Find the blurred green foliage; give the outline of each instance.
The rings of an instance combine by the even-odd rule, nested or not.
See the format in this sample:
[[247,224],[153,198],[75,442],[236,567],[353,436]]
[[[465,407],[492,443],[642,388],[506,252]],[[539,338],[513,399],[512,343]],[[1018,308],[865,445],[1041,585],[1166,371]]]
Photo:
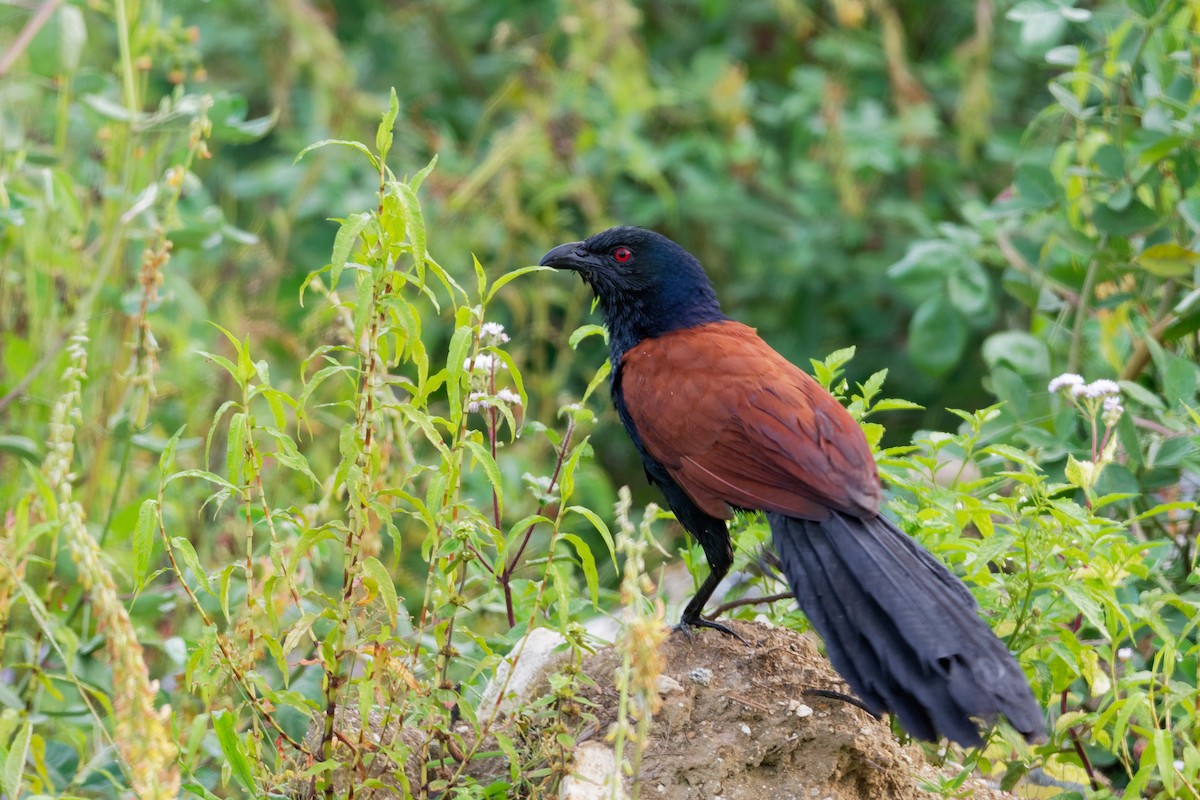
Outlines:
[[[884,461],[901,521],[978,586],[985,610],[1020,653],[1059,723],[1045,748],[981,751],[969,764],[1000,764],[1012,782],[1032,768],[1090,764],[1096,785],[1167,798],[1196,796],[1196,516],[1200,210],[1197,122],[1200,8],[1187,0],[982,0],[931,7],[916,0],[586,0],[373,2],[69,0],[0,4],[0,752],[1,790],[117,797],[140,779],[110,734],[147,707],[170,701],[191,792],[261,785],[287,761],[271,757],[272,722],[299,739],[331,665],[351,671],[336,647],[361,622],[380,647],[412,646],[424,706],[468,698],[514,638],[507,617],[548,620],[578,642],[575,624],[616,582],[603,531],[621,483],[650,499],[636,458],[603,400],[578,406],[605,355],[599,336],[564,345],[590,315],[586,291],[554,276],[525,275],[491,298],[486,319],[507,325],[510,375],[522,377],[524,434],[487,462],[504,405],[482,427],[460,428],[473,384],[457,355],[482,346],[475,255],[489,285],[557,244],[617,223],[656,227],[705,262],[730,315],[750,323],[795,363],[855,344],[816,368],[827,384],[847,369],[856,412],[873,411],[885,367],[891,403]],[[367,525],[341,494],[352,470],[381,520],[418,511],[399,491],[459,475],[462,490],[427,522],[473,520],[449,543],[392,521],[376,562],[327,543]],[[402,422],[376,410],[397,451],[380,457],[345,433],[374,385],[364,377],[368,340],[409,372],[388,387],[414,395]],[[371,247],[388,238],[413,270],[426,255],[445,270],[436,292],[392,304],[386,332],[365,324],[381,300],[413,287],[381,283],[389,262]],[[1045,387],[1061,371],[1120,381],[1126,412],[1108,423]],[[434,637],[416,643],[345,604],[347,580],[388,611],[435,615]],[[581,427],[567,471],[584,526],[526,519],[552,505],[566,419]],[[303,149],[325,139],[366,140],[396,86],[398,101],[385,143],[393,176],[352,148]],[[513,765],[526,758],[529,794],[562,772],[547,738],[507,744]],[[126,691],[117,631],[123,613],[153,684]],[[520,577],[496,575],[509,541],[531,541]],[[310,663],[289,665],[273,636],[313,644]],[[765,535],[752,521],[740,530],[744,564]],[[463,587],[478,601],[455,634]],[[92,537],[103,559],[81,557],[79,533]],[[411,451],[399,446],[409,425],[427,438]],[[459,563],[468,542],[492,567]],[[287,615],[299,591],[310,616]],[[451,670],[438,650],[460,647]],[[158,532],[177,556],[169,570]]]

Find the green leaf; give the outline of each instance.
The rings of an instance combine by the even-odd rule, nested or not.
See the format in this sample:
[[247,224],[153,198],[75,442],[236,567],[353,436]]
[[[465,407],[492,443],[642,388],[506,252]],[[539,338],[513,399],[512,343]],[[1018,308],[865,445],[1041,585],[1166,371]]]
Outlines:
[[309,152],[332,145],[349,147],[363,153],[368,158],[374,169],[379,170],[379,162],[375,156],[366,145],[356,141],[336,139],[326,139],[314,143],[302,149],[293,160],[293,164],[299,163]]
[[466,368],[465,364],[473,338],[474,332],[470,327],[463,326],[456,329],[450,341],[447,363],[447,375],[446,384],[448,400],[452,409],[461,409],[461,394]]
[[384,565],[375,556],[369,556],[362,560],[362,565],[365,575],[364,582],[368,584],[368,588],[375,588],[381,596],[388,615],[389,624],[394,624],[399,615],[399,604],[395,586],[390,575]]
[[1094,486],[1097,475],[1095,462],[1078,460],[1072,455],[1068,455],[1068,462],[1064,470],[1067,480],[1073,485],[1087,492]]
[[222,800],[219,797],[198,783],[190,782],[184,782],[181,786],[182,789],[204,800]]
[[943,240],[925,240],[910,244],[904,257],[887,268],[888,276],[906,289],[922,294],[938,291],[951,276],[967,269],[966,265],[970,258],[959,244]]
[[1043,208],[1051,206],[1058,202],[1060,195],[1059,188],[1050,170],[1044,165],[1028,163],[1019,166],[1016,171],[1014,181],[1017,192],[1021,199],[1032,208]]
[[341,275],[345,267],[354,246],[360,235],[370,223],[373,215],[364,212],[350,215],[343,222],[336,235],[331,258],[330,290],[336,290]]
[[1176,208],[1180,216],[1194,234],[1200,234],[1200,197],[1191,197],[1179,202]]
[[605,522],[593,511],[585,506],[573,505],[565,509],[569,512],[577,514],[588,520],[601,536],[607,546],[612,564],[615,570],[617,566],[615,555],[615,546],[613,538],[609,529]]
[[12,741],[4,760],[2,782],[5,796],[9,798],[17,798],[21,796],[24,770],[29,751],[32,732],[32,726],[30,722],[26,721],[17,732]]
[[461,443],[471,454],[475,461],[482,466],[490,484],[499,496],[502,491],[502,479],[500,469],[491,454],[479,441],[466,440]]
[[257,118],[247,119],[248,103],[245,97],[225,92],[218,92],[213,95],[213,104],[208,115],[212,125],[212,135],[214,140],[238,144],[245,144],[259,140],[272,130],[278,120],[279,108],[274,109],[267,115]]
[[985,340],[982,347],[982,356],[990,369],[995,369],[998,365],[1005,364],[1024,377],[1040,378],[1049,374],[1050,362],[1048,349],[1042,340],[1026,332],[1013,330],[995,333]]
[[568,341],[569,347],[573,350],[577,349],[579,343],[586,338],[598,335],[607,343],[608,339],[608,333],[607,328],[601,325],[593,324],[585,324],[576,329],[570,336]]
[[436,153],[427,165],[418,172],[409,183],[414,192],[418,191],[426,178],[433,170],[438,161],[438,156]]
[[9,435],[0,435],[0,453],[7,453],[33,463],[40,463],[43,457],[38,445],[31,439],[25,436]]
[[578,536],[572,533],[562,532],[561,537],[572,544],[579,558],[588,588],[593,607],[598,609],[599,597],[599,581],[594,557],[586,543]]
[[[177,551],[184,564],[197,578],[205,590],[211,595],[216,596],[206,573],[202,567],[193,546],[185,537],[173,537],[170,544],[173,550]],[[184,580],[184,576],[180,574],[180,580]]]
[[157,533],[157,519],[158,503],[156,499],[151,498],[144,501],[140,508],[133,539],[134,569],[134,574],[140,588],[149,567],[155,534]]
[[1163,277],[1182,277],[1191,275],[1197,264],[1200,264],[1200,253],[1191,250],[1174,243],[1155,244],[1145,249],[1136,259],[1145,269],[1153,274]]
[[390,90],[388,110],[383,114],[377,130],[376,147],[380,163],[385,163],[392,146],[394,136],[393,131],[396,119],[399,112],[399,101],[394,85]]
[[426,264],[428,260],[426,230],[424,219],[420,203],[415,190],[409,184],[403,183],[396,184],[399,197],[405,210],[405,222],[408,239],[412,247],[412,253],[419,281],[423,283]]
[[1118,147],[1109,143],[1098,147],[1092,158],[1093,162],[1102,175],[1113,180],[1118,180],[1124,177],[1125,172],[1123,155]]
[[951,303],[967,318],[979,316],[987,310],[991,302],[991,287],[986,271],[976,260],[963,254],[961,266],[949,275],[947,290]]
[[611,360],[606,357],[599,367],[585,390],[584,394],[581,399],[584,404],[592,394],[604,381],[608,379],[611,373]]
[[899,398],[885,398],[873,404],[870,409],[872,413],[882,411],[905,410],[923,410],[924,406],[911,401]]
[[242,411],[231,415],[226,446],[226,477],[231,484],[239,484],[246,455],[246,416]]
[[272,454],[280,465],[304,475],[315,485],[319,485],[320,481],[311,469],[306,458],[299,452],[295,443],[290,436],[283,432],[273,428],[262,429],[277,442],[279,446]]
[[1189,360],[1172,355],[1168,355],[1170,359],[1162,373],[1163,395],[1172,408],[1181,403],[1190,403],[1194,398],[1197,390],[1198,378],[1196,365]]
[[165,474],[171,471],[174,467],[175,454],[182,434],[186,428],[186,425],[180,427],[168,441],[162,450],[159,460],[159,469],[161,474]]
[[1093,210],[1092,223],[1103,233],[1124,238],[1153,226],[1160,220],[1155,212],[1140,201],[1135,200],[1123,211],[1116,211],[1105,205],[1099,205]]
[[254,797],[258,797],[259,793],[254,782],[252,770],[242,741],[236,732],[234,716],[230,711],[222,710],[215,713],[213,718],[214,728],[221,748],[229,763],[233,777],[241,787]]
[[909,325],[908,355],[922,371],[935,375],[945,373],[959,362],[967,342],[967,324],[955,308],[942,296],[933,296],[919,306]]
[[552,267],[534,265],[516,269],[506,273],[495,281],[487,295],[485,302],[489,304],[499,290],[510,282],[522,276],[533,272],[542,271],[553,271]]

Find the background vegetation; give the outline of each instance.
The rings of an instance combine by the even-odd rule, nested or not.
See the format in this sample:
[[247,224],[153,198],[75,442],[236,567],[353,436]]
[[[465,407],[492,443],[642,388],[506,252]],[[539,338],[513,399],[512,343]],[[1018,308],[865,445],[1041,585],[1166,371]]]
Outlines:
[[[622,640],[630,655],[653,640],[660,615],[640,597],[643,536],[686,548],[673,523],[613,513],[621,484],[652,499],[598,382],[605,349],[590,320],[588,296],[573,280],[520,270],[551,246],[618,222],[655,227],[688,246],[708,267],[727,309],[846,397],[877,444],[898,520],[971,581],[991,622],[1025,664],[1053,731],[1047,744],[1028,749],[1003,732],[961,761],[1013,784],[1035,767],[1081,796],[1197,797],[1197,411],[1200,9],[1193,0],[980,0],[937,8],[912,0],[593,0],[368,2],[47,0],[0,4],[0,795],[261,796],[291,783],[330,797],[369,790],[387,765],[414,796],[541,796],[567,771],[575,671],[565,667],[548,696],[504,725],[479,692],[503,655],[532,627],[560,630],[576,660],[589,644],[581,623],[623,600],[643,610]],[[332,735],[344,713],[379,718],[395,730],[377,750]],[[762,525],[739,523],[739,564],[757,560]],[[1083,387],[1047,390],[1062,372],[1082,374]],[[330,779],[335,764],[350,765],[356,787]],[[647,676],[628,675],[632,705]],[[767,613],[803,625],[784,603]]]

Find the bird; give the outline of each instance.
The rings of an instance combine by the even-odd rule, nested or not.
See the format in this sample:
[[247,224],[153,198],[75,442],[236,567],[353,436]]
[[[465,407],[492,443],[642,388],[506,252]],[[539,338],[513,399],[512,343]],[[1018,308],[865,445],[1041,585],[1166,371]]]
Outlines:
[[594,293],[608,331],[612,402],[640,457],[648,480],[660,489],[678,522],[702,547],[710,571],[683,612],[679,629],[709,628],[737,636],[728,626],[702,616],[704,606],[733,563],[733,547],[727,524],[736,512],[764,512],[782,569],[802,611],[825,643],[826,656],[871,714],[894,714],[910,736],[930,742],[948,738],[968,748],[983,744],[979,724],[993,725],[1001,715],[1030,743],[1044,739],[1045,718],[1017,661],[982,618],[972,593],[957,576],[880,512],[883,492],[875,461],[862,430],[842,405],[813,378],[772,349],[752,328],[724,315],[712,284],[697,258],[666,236],[644,228],[620,226],[552,248],[539,265],[578,273]]

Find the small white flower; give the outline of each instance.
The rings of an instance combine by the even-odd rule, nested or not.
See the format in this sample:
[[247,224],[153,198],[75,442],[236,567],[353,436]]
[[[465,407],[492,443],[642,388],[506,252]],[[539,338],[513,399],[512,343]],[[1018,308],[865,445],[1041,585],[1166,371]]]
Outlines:
[[1101,379],[1093,382],[1087,386],[1088,396],[1093,398],[1112,397],[1119,397],[1121,393],[1121,387],[1117,382],[1106,379]]
[[471,392],[468,399],[467,411],[470,413],[481,411],[488,406],[485,401],[489,395],[483,392]]
[[1183,771],[1185,767],[1185,762],[1182,760],[1176,759],[1178,760],[1174,760],[1172,765],[1175,770],[1179,772]]
[[1117,423],[1124,412],[1124,408],[1119,396],[1109,395],[1103,400],[1103,414],[1102,418],[1105,424],[1111,427]]
[[1048,392],[1054,392],[1065,388],[1072,389],[1078,386],[1082,386],[1084,383],[1082,376],[1072,373],[1064,373],[1051,380],[1048,386]]
[[509,342],[510,338],[504,331],[504,326],[496,322],[486,322],[481,325],[480,332],[480,337],[488,344],[501,344]]
[[504,362],[496,358],[491,353],[478,353],[473,359],[469,358],[464,361],[463,369],[466,370],[484,374],[491,373],[493,369],[502,370],[506,368]]
[[503,388],[498,391],[496,395],[496,399],[509,404],[519,406],[521,405],[521,399],[519,394],[512,390],[507,388]]
[[1133,656],[1133,649],[1130,647],[1122,647],[1117,650],[1117,659],[1121,661],[1129,661]]

